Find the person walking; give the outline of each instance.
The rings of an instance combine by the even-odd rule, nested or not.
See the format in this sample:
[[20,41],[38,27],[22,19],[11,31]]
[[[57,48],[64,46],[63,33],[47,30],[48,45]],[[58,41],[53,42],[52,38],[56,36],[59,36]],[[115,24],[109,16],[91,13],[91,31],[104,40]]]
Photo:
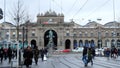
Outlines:
[[10,64],[12,57],[12,51],[11,47],[9,47],[7,53],[9,61]]
[[39,50],[37,46],[36,47],[34,51],[34,57],[35,63],[37,66],[38,62],[39,54]]
[[87,63],[91,62],[91,65],[93,65],[93,62],[92,57],[93,57],[92,53],[92,49],[90,48],[88,48],[88,58]]
[[41,59],[43,62],[44,58],[44,49],[43,48],[39,51],[41,51]]
[[106,56],[109,61],[110,54],[110,50],[111,49],[107,48],[105,54],[106,52]]
[[0,52],[0,60],[2,64],[4,53],[3,47],[1,47]]
[[94,59],[96,55],[95,53],[95,49],[96,48],[92,47],[92,58]]
[[30,46],[28,46],[24,52],[23,56],[24,58],[24,65],[26,65],[26,68],[29,68],[29,65],[32,65],[32,62],[33,54],[32,50]]
[[84,62],[85,68],[87,65],[87,47],[84,47],[83,51],[83,55],[82,60]]

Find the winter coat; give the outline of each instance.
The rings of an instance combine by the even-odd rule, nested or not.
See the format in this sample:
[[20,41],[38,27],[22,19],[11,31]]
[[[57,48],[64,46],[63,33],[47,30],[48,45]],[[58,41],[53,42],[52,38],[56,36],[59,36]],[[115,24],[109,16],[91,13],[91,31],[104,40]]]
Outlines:
[[3,57],[4,53],[4,51],[2,47],[0,50],[0,57]]
[[32,50],[27,50],[27,48],[24,52],[23,56],[24,58],[24,65],[31,65],[32,63],[33,54]]
[[34,51],[34,58],[37,58],[38,60],[39,56],[39,51],[40,50],[36,49]]

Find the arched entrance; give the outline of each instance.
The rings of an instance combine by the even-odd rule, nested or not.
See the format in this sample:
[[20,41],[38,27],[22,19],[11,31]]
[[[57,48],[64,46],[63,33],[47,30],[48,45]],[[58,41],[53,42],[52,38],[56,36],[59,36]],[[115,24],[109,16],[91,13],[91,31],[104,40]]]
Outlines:
[[89,47],[89,41],[87,40],[85,40],[85,47]]
[[53,30],[49,29],[51,30],[47,30],[44,35],[44,47],[49,47],[47,48],[52,47],[54,48],[52,49],[57,49],[57,33]]
[[102,46],[102,40],[98,40],[98,48],[101,48]]
[[71,43],[69,39],[68,38],[65,42],[65,49],[70,49],[70,45]]
[[31,40],[31,47],[34,49],[36,46],[36,40]]
[[91,40],[90,45],[91,47],[95,47],[95,45],[94,40]]
[[120,47],[120,39],[118,39],[117,42],[117,47]]
[[112,47],[110,46],[110,42],[107,38],[107,40],[105,40],[105,47]]
[[73,48],[75,49],[77,46],[77,40],[74,40],[73,43]]
[[83,47],[83,41],[81,39],[79,42],[79,47]]
[[114,39],[112,39],[111,42],[111,47],[115,47],[115,43],[116,43]]

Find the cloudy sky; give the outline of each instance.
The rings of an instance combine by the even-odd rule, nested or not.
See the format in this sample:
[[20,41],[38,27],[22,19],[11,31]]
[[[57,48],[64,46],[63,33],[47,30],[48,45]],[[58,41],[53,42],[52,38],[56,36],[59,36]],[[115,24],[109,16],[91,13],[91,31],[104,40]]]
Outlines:
[[[77,23],[81,25],[86,25],[84,24],[88,23],[88,20],[95,21],[97,21],[98,18],[103,19],[100,21],[98,21],[99,23],[104,24],[111,21],[114,21],[113,4],[113,0],[20,0],[23,4],[26,10],[29,14],[31,17],[33,22],[36,22],[36,17],[38,13],[43,13],[47,11],[51,8],[51,10],[55,11],[57,13],[61,13],[61,12],[63,13],[65,17],[65,21],[70,21],[72,19]],[[10,16],[9,13],[14,8],[14,4],[16,4],[18,0],[6,0],[6,17],[5,15],[6,19],[5,20],[9,22],[11,22]],[[115,19],[116,21],[120,21],[120,6],[119,8],[120,4],[119,5],[120,1],[120,0],[114,0],[115,12]],[[1,7],[4,11],[4,0],[0,0],[0,9]],[[0,22],[3,22],[3,18],[1,21],[0,19]]]

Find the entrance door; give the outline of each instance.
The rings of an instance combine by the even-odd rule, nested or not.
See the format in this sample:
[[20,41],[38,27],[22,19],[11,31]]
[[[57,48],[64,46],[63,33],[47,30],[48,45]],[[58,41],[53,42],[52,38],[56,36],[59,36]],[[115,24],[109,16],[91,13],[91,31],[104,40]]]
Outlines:
[[69,39],[68,38],[65,42],[65,49],[70,49],[70,45],[71,43]]
[[31,46],[33,49],[36,48],[36,40],[31,40]]
[[52,49],[57,49],[57,33],[53,30],[49,29],[51,30],[47,30],[44,35],[44,47],[49,47],[47,48],[52,47],[54,48]]

